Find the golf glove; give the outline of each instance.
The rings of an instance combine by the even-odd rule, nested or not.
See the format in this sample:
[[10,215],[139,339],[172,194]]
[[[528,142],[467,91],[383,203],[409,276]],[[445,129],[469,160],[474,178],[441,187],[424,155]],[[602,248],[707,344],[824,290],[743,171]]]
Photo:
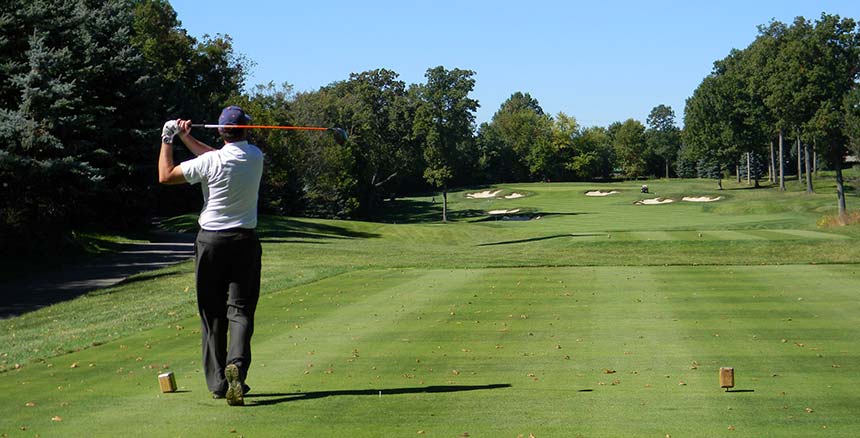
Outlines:
[[178,124],[176,120],[170,120],[165,123],[163,127],[162,134],[162,142],[166,144],[172,144],[174,136],[179,132],[179,128]]

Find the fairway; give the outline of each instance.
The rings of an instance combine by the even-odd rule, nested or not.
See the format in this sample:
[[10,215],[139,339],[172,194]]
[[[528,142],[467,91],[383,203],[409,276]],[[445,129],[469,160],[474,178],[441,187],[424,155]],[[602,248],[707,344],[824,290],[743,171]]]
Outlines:
[[[263,292],[258,311],[246,408],[228,408],[222,400],[210,400],[202,375],[191,263],[135,277],[121,285],[2,322],[5,372],[0,373],[0,434],[11,436],[163,436],[176,437],[345,436],[512,437],[857,436],[860,432],[856,387],[860,358],[858,227],[816,228],[816,220],[833,209],[833,196],[744,189],[715,191],[711,180],[649,181],[653,195],[641,195],[637,183],[500,185],[498,199],[469,199],[485,187],[448,194],[456,223],[434,223],[438,197],[409,198],[392,202],[379,222],[356,222],[267,217],[259,230],[264,243]],[[644,196],[678,198],[687,196],[724,196],[719,202],[633,205]],[[156,376],[167,369],[175,373],[179,392],[162,395]],[[735,387],[728,393],[718,385],[719,367],[735,368]],[[528,218],[491,218],[487,210],[519,208]],[[585,197],[593,189],[620,191],[607,197]],[[181,228],[193,219],[177,218],[172,225]],[[512,192],[526,196],[504,200]]]

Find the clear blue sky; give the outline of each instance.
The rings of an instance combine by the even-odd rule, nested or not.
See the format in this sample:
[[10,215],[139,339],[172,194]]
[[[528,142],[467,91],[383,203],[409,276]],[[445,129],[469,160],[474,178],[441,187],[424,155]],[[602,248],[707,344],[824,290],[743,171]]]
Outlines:
[[571,1],[452,1],[273,1],[171,0],[184,28],[193,36],[230,34],[236,50],[256,63],[247,84],[288,82],[298,91],[315,90],[332,82],[348,79],[350,73],[382,68],[394,70],[406,84],[424,83],[426,69],[438,66],[475,70],[476,84],[472,95],[481,105],[476,115],[478,123],[489,121],[502,103],[515,91],[528,92],[551,114],[566,112],[587,127],[634,118],[644,123],[651,108],[662,103],[672,107],[681,126],[685,101],[711,69],[713,62],[726,56],[732,48],[745,48],[757,35],[756,26],[774,19],[789,23],[797,16],[815,19],[823,12],[860,19],[860,0],[814,0],[624,1],[611,0]]

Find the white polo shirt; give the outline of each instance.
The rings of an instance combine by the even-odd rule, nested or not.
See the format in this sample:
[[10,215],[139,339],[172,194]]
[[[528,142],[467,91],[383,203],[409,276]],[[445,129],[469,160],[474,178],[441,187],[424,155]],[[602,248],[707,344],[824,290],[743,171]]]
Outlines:
[[193,159],[181,163],[180,167],[187,182],[191,184],[201,183],[204,203],[198,222],[202,229],[214,231],[236,228],[254,229],[257,224],[257,207],[259,188],[262,175],[264,157],[260,149],[246,141],[225,144],[221,149],[205,153]]

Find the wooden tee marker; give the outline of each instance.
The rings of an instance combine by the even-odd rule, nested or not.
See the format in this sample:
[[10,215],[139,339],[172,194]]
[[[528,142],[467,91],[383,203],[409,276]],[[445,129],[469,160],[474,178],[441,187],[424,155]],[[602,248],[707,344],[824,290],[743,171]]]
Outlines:
[[731,367],[721,367],[719,370],[719,376],[720,386],[726,389],[727,393],[729,389],[734,387],[734,369]]
[[176,386],[175,377],[173,372],[166,372],[158,375],[158,379],[160,388],[163,393],[168,393],[175,392],[177,388]]

